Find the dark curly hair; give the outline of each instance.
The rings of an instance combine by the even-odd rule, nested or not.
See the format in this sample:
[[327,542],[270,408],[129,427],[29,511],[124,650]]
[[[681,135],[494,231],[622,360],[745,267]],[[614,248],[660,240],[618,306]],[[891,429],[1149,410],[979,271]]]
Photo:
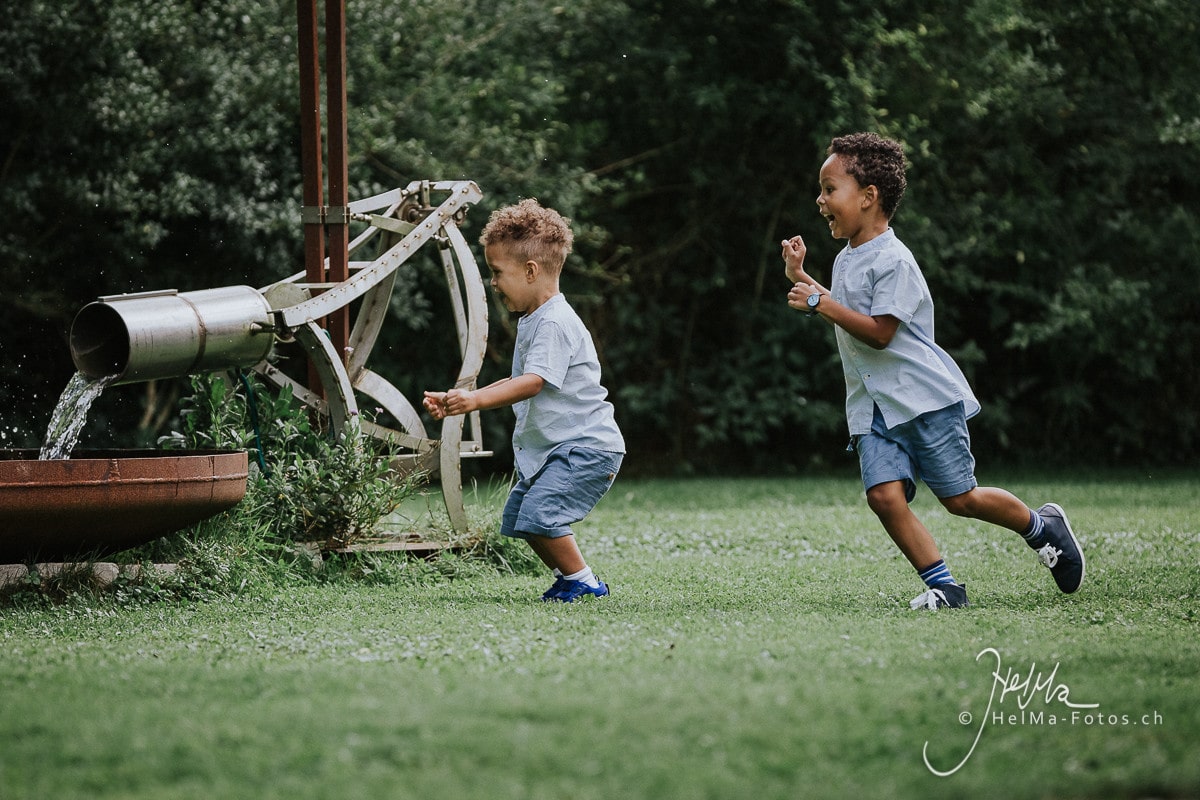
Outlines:
[[512,205],[494,210],[480,235],[480,243],[485,246],[502,245],[512,248],[513,252],[523,260],[535,260],[554,275],[559,274],[573,246],[573,234],[570,227],[570,220],[560,215],[557,211],[541,206],[536,199],[529,198]]
[[906,162],[902,145],[896,141],[871,133],[860,132],[833,138],[826,155],[839,155],[845,169],[862,187],[875,185],[879,191],[881,207],[889,221],[896,212],[906,188]]

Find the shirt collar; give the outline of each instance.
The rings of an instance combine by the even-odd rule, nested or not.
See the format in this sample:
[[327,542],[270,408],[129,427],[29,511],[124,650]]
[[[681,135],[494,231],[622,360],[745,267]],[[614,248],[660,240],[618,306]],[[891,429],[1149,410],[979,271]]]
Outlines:
[[522,316],[519,320],[526,320],[534,318],[542,314],[544,310],[551,306],[560,302],[565,302],[565,296],[560,292],[553,296],[533,311]]
[[846,249],[848,255],[858,255],[865,254],[884,247],[896,239],[893,228],[889,227],[884,232],[867,242],[856,248],[847,244]]

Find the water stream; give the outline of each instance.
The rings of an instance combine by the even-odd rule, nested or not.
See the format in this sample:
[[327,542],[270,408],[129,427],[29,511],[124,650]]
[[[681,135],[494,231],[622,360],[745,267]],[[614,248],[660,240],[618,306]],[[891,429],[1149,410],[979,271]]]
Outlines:
[[39,456],[40,460],[55,460],[68,459],[77,442],[86,420],[89,409],[105,388],[115,380],[117,376],[108,376],[98,379],[92,379],[78,371],[67,384],[53,412]]

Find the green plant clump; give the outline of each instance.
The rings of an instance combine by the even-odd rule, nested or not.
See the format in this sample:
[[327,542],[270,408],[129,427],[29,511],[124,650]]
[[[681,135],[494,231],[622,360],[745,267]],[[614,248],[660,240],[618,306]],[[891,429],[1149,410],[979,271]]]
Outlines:
[[364,434],[356,416],[336,438],[295,400],[288,385],[273,396],[256,388],[251,378],[243,377],[242,388],[231,385],[219,376],[193,376],[193,394],[183,400],[180,430],[160,439],[161,446],[186,449],[223,448],[250,449],[257,458],[240,517],[248,515],[261,524],[268,539],[277,542],[312,542],[328,549],[343,547],[372,532],[379,521],[395,510],[424,477],[419,471],[399,476],[391,466],[386,444]]

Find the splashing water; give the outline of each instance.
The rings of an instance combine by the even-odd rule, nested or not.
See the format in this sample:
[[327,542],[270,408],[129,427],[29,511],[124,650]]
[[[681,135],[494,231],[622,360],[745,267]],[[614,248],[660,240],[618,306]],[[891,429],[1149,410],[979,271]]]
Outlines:
[[98,379],[92,379],[78,371],[67,384],[53,412],[39,456],[40,460],[68,460],[86,421],[88,411],[94,402],[118,376],[108,376]]

